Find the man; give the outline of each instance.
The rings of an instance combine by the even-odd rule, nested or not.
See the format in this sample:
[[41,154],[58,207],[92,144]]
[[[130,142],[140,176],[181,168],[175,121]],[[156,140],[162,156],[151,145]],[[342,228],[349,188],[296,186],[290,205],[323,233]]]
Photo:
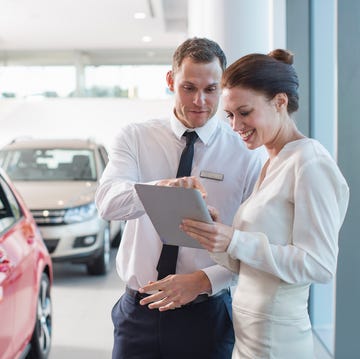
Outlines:
[[[220,84],[222,73],[226,66],[226,58],[219,45],[209,39],[193,38],[185,41],[174,53],[172,69],[166,76],[169,89],[174,93],[174,111],[170,119],[154,120],[128,125],[121,130],[110,153],[110,159],[97,192],[96,201],[101,217],[110,220],[128,220],[116,259],[118,273],[127,286],[126,291],[113,308],[114,338],[113,359],[178,359],[222,359],[231,357],[234,338],[231,316],[231,299],[228,288],[234,282],[234,275],[212,261],[207,250],[179,247],[175,273],[158,280],[157,266],[163,245],[143,208],[134,188],[136,182],[163,185],[173,185],[199,188],[207,193],[206,203],[218,209],[221,220],[230,225],[240,203],[250,195],[261,165],[259,157],[245,148],[241,140],[226,123],[215,117],[220,97]],[[180,157],[186,141],[182,134],[188,130],[196,132],[191,177],[175,178]]]

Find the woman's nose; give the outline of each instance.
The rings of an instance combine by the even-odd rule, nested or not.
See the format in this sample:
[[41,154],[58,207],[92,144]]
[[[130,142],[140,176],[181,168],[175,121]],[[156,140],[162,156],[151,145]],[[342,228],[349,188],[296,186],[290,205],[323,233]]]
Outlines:
[[234,131],[239,131],[241,129],[242,125],[241,121],[238,119],[234,117],[235,118],[231,119],[230,123],[233,130]]

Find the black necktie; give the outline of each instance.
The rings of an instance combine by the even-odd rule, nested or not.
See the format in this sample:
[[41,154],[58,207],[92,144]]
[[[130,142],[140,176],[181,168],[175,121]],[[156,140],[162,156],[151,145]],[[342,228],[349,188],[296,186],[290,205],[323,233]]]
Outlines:
[[[157,267],[158,273],[158,279],[161,279],[165,277],[170,274],[174,274],[176,270],[176,265],[178,253],[178,246],[169,245],[163,244],[163,246],[158,263]],[[177,177],[191,176],[191,171],[194,152],[194,143],[198,136],[195,131],[192,132],[186,132],[182,135],[186,137],[186,145],[181,155],[177,173]]]

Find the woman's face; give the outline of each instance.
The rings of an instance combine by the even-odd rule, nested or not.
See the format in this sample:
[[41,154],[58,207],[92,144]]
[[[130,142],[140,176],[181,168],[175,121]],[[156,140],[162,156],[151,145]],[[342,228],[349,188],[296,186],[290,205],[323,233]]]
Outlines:
[[282,124],[280,117],[278,99],[278,95],[270,101],[261,93],[240,87],[234,87],[232,88],[225,88],[222,93],[223,97],[223,106],[233,130],[239,134],[249,149],[254,149],[263,145],[270,146],[275,142],[281,130]]

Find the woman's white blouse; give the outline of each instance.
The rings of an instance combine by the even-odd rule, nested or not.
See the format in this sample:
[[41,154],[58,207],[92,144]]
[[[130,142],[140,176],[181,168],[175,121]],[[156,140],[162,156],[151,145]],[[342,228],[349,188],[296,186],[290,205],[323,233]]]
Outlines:
[[349,198],[349,190],[345,180],[333,159],[321,144],[315,140],[307,138],[288,143],[270,163],[266,171],[266,175],[261,184],[259,179],[251,196],[240,206],[234,219],[234,225],[237,229],[227,251],[231,257],[249,265],[254,268],[271,274],[288,283],[294,283],[327,282],[332,278],[336,270],[338,247],[338,233],[345,216]]
[[233,313],[236,341],[232,358],[311,358],[313,354],[311,325],[308,316],[307,305],[310,282],[327,282],[333,277],[336,271],[338,248],[338,233],[345,216],[349,198],[349,189],[335,162],[320,143],[311,139],[302,139],[287,144],[278,155],[264,166],[265,178],[256,183],[252,195],[242,204],[237,212],[233,223],[236,229],[227,252],[213,255],[216,261],[239,274],[238,284],[233,299]]

